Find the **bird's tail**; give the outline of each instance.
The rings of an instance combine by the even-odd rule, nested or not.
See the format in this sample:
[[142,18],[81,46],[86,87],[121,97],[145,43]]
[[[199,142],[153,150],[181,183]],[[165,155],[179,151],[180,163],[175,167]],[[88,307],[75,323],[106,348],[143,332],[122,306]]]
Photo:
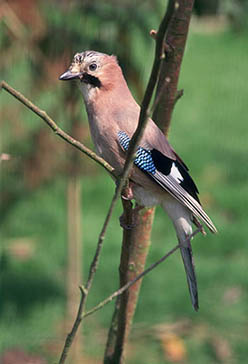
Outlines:
[[198,296],[197,281],[194,266],[192,250],[191,245],[189,239],[188,242],[188,247],[181,247],[180,249],[186,274],[191,300],[193,306],[196,311],[197,311],[199,307],[198,300]]
[[173,222],[177,235],[179,241],[181,254],[185,270],[191,299],[193,307],[197,311],[199,306],[198,303],[198,298],[197,283],[195,271],[194,267],[192,250],[190,240],[188,237],[192,234],[192,214],[190,210],[177,201],[178,200],[173,199],[163,204],[163,207]]

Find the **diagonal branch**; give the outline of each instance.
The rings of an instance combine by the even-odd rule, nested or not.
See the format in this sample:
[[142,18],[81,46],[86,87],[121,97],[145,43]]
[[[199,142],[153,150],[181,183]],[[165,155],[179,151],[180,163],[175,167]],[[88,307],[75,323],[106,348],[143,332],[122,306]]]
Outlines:
[[58,126],[52,118],[44,111],[34,104],[20,92],[19,92],[12,87],[6,82],[3,79],[0,84],[0,90],[3,89],[13,96],[31,110],[43,120],[55,133],[57,135],[76,148],[85,154],[90,158],[100,165],[105,168],[105,170],[115,178],[116,177],[114,173],[114,168],[109,165],[105,160],[97,155],[83,144],[69,135],[60,128]]
[[200,226],[191,234],[187,237],[183,243],[179,244],[178,244],[167,253],[159,259],[159,260],[152,264],[146,269],[132,280],[127,283],[108,297],[91,309],[83,314],[82,318],[84,318],[92,314],[102,308],[114,299],[121,295],[138,281],[154,269],[163,262],[170,256],[177,251],[180,247],[182,245],[187,241],[190,241],[194,236],[200,232],[201,232],[202,227]]

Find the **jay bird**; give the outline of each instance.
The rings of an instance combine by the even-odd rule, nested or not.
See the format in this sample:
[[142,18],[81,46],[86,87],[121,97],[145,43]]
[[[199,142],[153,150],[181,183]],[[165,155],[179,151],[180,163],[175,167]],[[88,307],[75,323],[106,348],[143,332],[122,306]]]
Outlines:
[[[213,223],[201,206],[198,196],[198,189],[188,172],[188,168],[170,145],[165,136],[153,121],[149,119],[140,143],[137,149],[136,156],[130,178],[130,199],[135,199],[139,205],[149,207],[157,205],[161,205],[173,222],[179,242],[193,308],[198,311],[198,297],[197,284],[193,261],[191,244],[188,238],[192,232],[192,222],[199,226],[198,217],[213,234],[217,231]],[[75,55],[69,69],[58,78],[62,80],[78,80],[79,87],[82,93],[88,116],[91,135],[98,155],[104,158],[115,170],[118,175],[122,172],[130,140],[137,127],[140,112],[140,108],[134,99],[128,87],[120,67],[115,56],[93,51],[86,51]]]

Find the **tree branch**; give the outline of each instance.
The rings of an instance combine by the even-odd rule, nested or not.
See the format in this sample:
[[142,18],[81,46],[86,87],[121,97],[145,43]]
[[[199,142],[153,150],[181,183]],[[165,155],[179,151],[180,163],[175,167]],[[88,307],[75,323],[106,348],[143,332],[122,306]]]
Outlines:
[[13,96],[31,110],[43,120],[55,133],[57,135],[76,148],[85,154],[90,158],[103,167],[108,173],[112,175],[112,177],[116,178],[113,167],[108,164],[105,160],[97,155],[83,144],[66,133],[60,128],[58,126],[52,118],[44,111],[34,104],[20,92],[11,87],[8,83],[2,80],[0,84],[0,90],[3,89]]
[[201,232],[202,227],[200,226],[190,235],[188,236],[182,244],[178,244],[167,253],[163,256],[157,261],[149,266],[148,268],[143,271],[132,280],[128,282],[123,286],[105,299],[97,305],[88,311],[84,313],[82,318],[84,318],[92,314],[102,308],[107,304],[109,303],[115,298],[121,295],[126,291],[138,281],[154,269],[163,262],[176,251],[187,241],[190,241],[194,236],[200,232]]

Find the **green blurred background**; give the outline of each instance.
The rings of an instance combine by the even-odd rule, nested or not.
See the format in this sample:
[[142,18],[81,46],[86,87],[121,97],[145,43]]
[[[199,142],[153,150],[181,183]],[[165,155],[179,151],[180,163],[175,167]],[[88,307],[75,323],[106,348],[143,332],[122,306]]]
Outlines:
[[[144,279],[127,354],[127,364],[193,363],[246,363],[248,354],[248,281],[247,210],[248,201],[247,134],[248,54],[247,1],[200,0],[195,3],[195,9],[180,76],[179,88],[184,88],[184,95],[177,104],[173,117],[169,139],[181,157],[186,161],[199,188],[202,203],[219,230],[218,235],[196,236],[193,245],[199,285],[200,309],[197,314],[192,310],[181,260],[177,252]],[[1,91],[0,148],[1,197],[0,210],[1,217],[0,284],[0,364],[24,363],[43,364],[56,362],[62,349],[66,332],[70,329],[80,295],[78,287],[86,278],[97,240],[114,188],[114,183],[101,168],[55,136],[43,121],[8,94]],[[92,148],[81,95],[75,84],[59,82],[57,77],[65,71],[75,52],[91,49],[117,55],[126,78],[139,103],[150,72],[154,51],[154,42],[149,36],[150,29],[157,29],[167,1],[65,1],[13,0],[0,2],[1,77],[48,113],[65,130]],[[88,309],[118,288],[118,268],[121,243],[121,231],[118,218],[122,212],[120,203],[115,211],[108,230],[100,265],[88,304]],[[100,363],[114,305],[112,303],[86,320],[77,343],[67,363]],[[159,207],[156,212],[148,264],[153,262],[175,245],[176,239],[171,223]]]

